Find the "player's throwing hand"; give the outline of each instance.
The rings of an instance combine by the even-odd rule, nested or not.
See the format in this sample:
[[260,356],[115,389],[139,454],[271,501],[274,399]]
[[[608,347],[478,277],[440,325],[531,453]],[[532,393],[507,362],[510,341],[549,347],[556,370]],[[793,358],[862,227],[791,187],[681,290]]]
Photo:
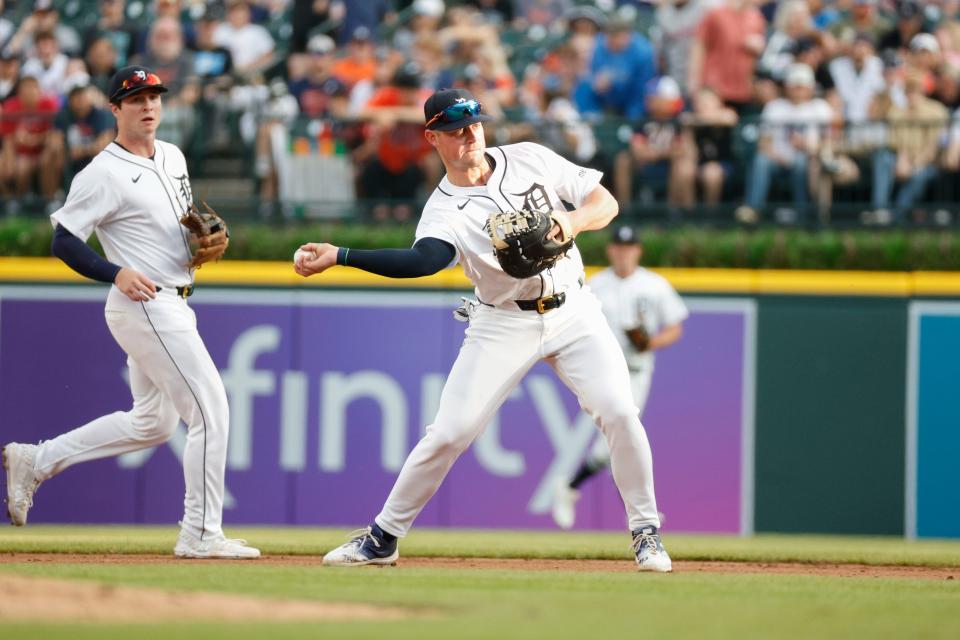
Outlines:
[[132,269],[124,267],[117,274],[114,282],[115,286],[131,300],[135,302],[155,299],[157,291],[154,283],[146,276]]
[[304,277],[308,277],[315,274],[321,273],[333,266],[337,264],[338,247],[325,243],[306,243],[298,249],[306,254],[302,259],[298,260],[294,263],[295,272]]

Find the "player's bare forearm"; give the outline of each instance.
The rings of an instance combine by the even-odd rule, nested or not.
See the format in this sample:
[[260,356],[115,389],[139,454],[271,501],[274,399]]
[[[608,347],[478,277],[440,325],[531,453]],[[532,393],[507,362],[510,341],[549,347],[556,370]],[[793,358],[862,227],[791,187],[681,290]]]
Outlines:
[[682,324],[679,323],[666,327],[650,339],[648,350],[652,351],[665,348],[677,342],[682,336],[683,331]]
[[597,230],[605,227],[618,215],[619,205],[611,193],[601,185],[597,185],[587,196],[580,207],[569,213],[573,234],[576,235],[583,231]]

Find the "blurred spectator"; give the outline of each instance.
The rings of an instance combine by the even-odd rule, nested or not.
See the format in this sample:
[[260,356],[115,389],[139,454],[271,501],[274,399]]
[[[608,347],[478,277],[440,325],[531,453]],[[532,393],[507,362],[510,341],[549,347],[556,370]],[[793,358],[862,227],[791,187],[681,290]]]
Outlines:
[[824,31],[840,20],[841,15],[831,0],[806,0],[809,12],[812,17],[814,28],[819,31]]
[[377,28],[382,24],[395,22],[395,16],[392,11],[393,3],[389,0],[342,0],[345,10],[343,21],[339,32],[340,36],[339,43],[344,45],[348,38],[354,38],[357,29],[366,29],[369,38],[375,40]]
[[604,114],[635,119],[645,116],[645,91],[648,83],[656,74],[656,62],[653,48],[647,39],[634,31],[632,21],[618,15],[609,20],[605,34],[599,36],[588,75],[581,81],[574,94],[576,104],[581,113],[588,116],[599,116]]
[[433,91],[454,86],[454,76],[448,65],[446,53],[436,37],[432,35],[424,35],[417,38],[412,45],[410,58],[421,68],[424,87]]
[[740,113],[749,109],[753,98],[753,79],[757,57],[764,51],[765,20],[754,5],[754,0],[728,0],[725,4],[711,10],[700,25],[697,38],[691,51],[690,72],[687,89],[692,95],[704,86],[712,88],[724,102]]
[[889,20],[880,14],[877,8],[877,0],[854,0],[849,16],[838,21],[831,26],[830,33],[837,39],[839,47],[839,53],[847,54],[858,34],[868,34],[873,42],[877,43],[893,26]]
[[914,0],[902,0],[897,6],[897,20],[895,26],[886,32],[880,39],[878,43],[878,50],[882,53],[888,51],[895,51],[905,53],[912,39],[918,34],[925,32],[923,6]]
[[722,3],[722,0],[665,0],[658,5],[655,16],[655,26],[651,34],[651,39],[662,60],[661,68],[664,74],[676,79],[685,95],[689,95],[688,81],[690,76],[690,60],[691,52],[700,24],[708,12]]
[[797,44],[802,39],[813,35],[814,27],[807,3],[803,0],[787,0],[778,6],[774,19],[773,30],[769,37],[765,48],[757,64],[757,75],[781,82],[787,68],[794,63]]
[[9,52],[3,51],[0,55],[0,102],[4,101],[14,93],[20,74],[20,60],[18,56]]
[[215,35],[216,31],[222,20],[223,13],[219,6],[208,2],[195,18],[196,39],[193,58],[194,64],[192,74],[198,77],[213,79],[215,83],[225,86],[229,84],[229,79],[225,78],[233,71],[233,62],[230,50],[217,42]]
[[6,46],[11,52],[18,53],[24,56],[32,56],[36,55],[34,40],[36,34],[42,32],[52,32],[56,37],[60,50],[69,56],[79,55],[81,48],[81,41],[75,30],[68,26],[60,23],[59,16],[53,0],[35,0],[32,13],[23,20],[16,32],[10,39]]
[[960,107],[953,114],[952,123],[947,146],[944,152],[943,162],[943,166],[947,171],[954,172],[960,171]]
[[360,81],[373,81],[377,68],[377,62],[370,31],[365,27],[359,27],[352,33],[345,56],[335,61],[332,72],[339,77],[351,89]]
[[945,67],[936,77],[936,84],[932,97],[951,109],[955,109],[960,108],[960,69],[956,69],[951,67]]
[[27,59],[23,64],[22,74],[37,77],[42,92],[60,98],[65,94],[64,79],[65,81],[69,59],[66,55],[60,52],[58,43],[53,33],[48,31],[43,31],[35,34],[35,47],[36,55]]
[[154,22],[150,30],[147,49],[143,55],[135,58],[134,63],[144,66],[152,70],[169,90],[168,101],[177,97],[194,73],[194,64],[193,53],[185,49],[185,43],[180,22],[172,17],[160,17]]
[[927,33],[919,33],[910,40],[907,58],[909,66],[925,73],[925,93],[931,93],[934,83],[934,75],[939,72],[943,64],[939,42],[934,35]]
[[91,78],[91,82],[103,95],[107,96],[111,79],[118,67],[117,62],[117,54],[110,37],[99,37],[90,42],[85,59],[88,72]]
[[819,151],[822,132],[834,120],[834,114],[828,103],[814,96],[815,81],[812,69],[800,62],[787,69],[784,80],[786,97],[777,99],[767,104],[762,113],[762,134],[749,178],[745,205],[737,208],[736,217],[742,223],[755,223],[759,218],[760,212],[766,204],[771,180],[775,175],[789,174],[794,208],[781,209],[777,221],[794,222],[798,216],[801,221],[806,217],[809,200],[808,183],[810,179],[811,158],[816,158]]
[[4,102],[0,132],[3,142],[0,152],[0,191],[7,195],[22,197],[30,193],[35,177],[39,184],[41,194],[50,201],[59,187],[59,171],[51,161],[50,136],[58,107],[56,98],[43,94],[37,78],[25,75],[20,78],[15,96]]
[[544,27],[549,27],[556,23],[573,4],[572,0],[515,0],[514,5],[516,9],[516,18],[518,25],[522,28],[526,28],[532,25],[538,25]]
[[0,51],[3,51],[6,47],[7,42],[12,36],[16,30],[13,22],[4,16],[5,8],[5,4],[4,0],[0,0]]
[[218,45],[226,48],[230,51],[235,72],[244,75],[264,70],[272,63],[275,46],[273,39],[268,30],[263,26],[251,23],[251,10],[247,0],[232,0],[227,7],[227,20],[216,27],[213,38]]
[[109,111],[94,106],[91,93],[93,89],[88,76],[74,76],[68,83],[67,105],[57,115],[54,123],[55,127],[51,137],[52,156],[56,158],[55,165],[63,167],[67,183],[93,159],[113,138],[115,134],[114,119]]
[[376,91],[358,117],[370,122],[368,139],[355,153],[355,158],[362,162],[362,172],[359,179],[363,197],[374,202],[373,217],[378,220],[395,219],[403,222],[412,216],[413,211],[409,201],[415,198],[425,181],[431,184],[439,177],[439,167],[429,161],[435,157],[423,134],[423,105],[430,92],[422,89],[418,66],[408,62],[397,70],[390,84]]
[[829,71],[834,89],[841,105],[844,118],[849,123],[855,125],[865,122],[869,118],[871,105],[875,97],[886,90],[882,61],[875,54],[873,42],[869,33],[863,31],[854,38],[850,54],[834,58],[829,64]]
[[472,6],[481,14],[485,23],[496,26],[505,26],[510,24],[514,21],[516,13],[514,0],[466,0],[463,4]]
[[338,0],[293,0],[293,6],[290,20],[292,24],[291,48],[294,53],[304,52],[310,37],[318,28],[325,27],[330,35],[336,36],[336,31],[333,26],[342,22],[345,11],[343,4]]
[[393,38],[393,47],[409,58],[415,41],[423,37],[435,38],[445,11],[445,5],[443,0],[414,0],[411,6],[411,14],[407,23],[395,32]]
[[290,94],[297,99],[301,113],[310,118],[323,118],[327,117],[344,118],[347,114],[349,92],[345,83],[332,73],[336,45],[332,38],[322,33],[312,37],[307,45],[309,58],[305,74],[297,78],[292,72],[289,87]]
[[538,109],[526,111],[525,122],[529,122],[536,131],[538,141],[552,149],[562,156],[584,166],[595,166],[599,149],[593,132],[569,99],[564,93],[547,90],[542,95]]
[[794,51],[794,62],[806,64],[813,69],[817,86],[822,90],[828,90],[833,88],[833,81],[829,71],[828,63],[828,47],[825,43],[826,38],[824,32],[819,32],[810,37],[801,38],[796,44]]
[[656,191],[665,187],[668,204],[686,204],[689,200],[689,193],[694,189],[692,167],[689,163],[680,163],[691,150],[684,147],[677,118],[684,105],[678,83],[670,77],[663,77],[651,82],[652,88],[646,99],[649,120],[637,124],[628,149],[619,153],[614,161],[614,182],[616,199],[624,206],[634,200],[635,183],[640,185],[640,200],[648,203],[654,200]]
[[945,63],[955,69],[960,69],[960,0],[944,0],[942,7],[943,11],[943,18],[936,31],[936,35],[942,47]]
[[720,203],[726,178],[732,174],[734,168],[733,145],[733,129],[738,121],[738,115],[731,109],[726,107],[715,92],[706,87],[699,90],[693,98],[693,110],[681,119],[686,128],[685,135],[691,138],[696,151],[695,155],[685,161],[697,163],[695,168],[685,168],[685,173],[695,172],[697,181],[701,188],[703,202],[713,205]]
[[85,51],[89,51],[91,43],[102,36],[109,39],[116,53],[116,63],[118,67],[126,66],[127,62],[136,52],[136,44],[137,30],[127,19],[125,11],[125,0],[99,0],[99,19],[87,32],[84,39]]
[[[893,221],[902,222],[906,213],[923,195],[929,182],[938,175],[937,162],[949,114],[942,104],[925,96],[923,92],[923,76],[914,70],[906,75],[904,88],[907,104],[903,107],[892,105],[886,114],[890,129],[889,149],[879,150],[874,156],[873,179],[873,212],[866,212],[863,222],[885,224]],[[897,194],[891,215],[889,208],[895,181],[902,182]]]
[[[570,9],[565,15],[569,35],[565,44],[573,48],[579,58],[588,66],[591,62],[598,38],[598,34],[605,29],[607,21],[606,16],[598,8],[587,5],[582,5]],[[580,73],[584,73],[586,67],[576,70]]]

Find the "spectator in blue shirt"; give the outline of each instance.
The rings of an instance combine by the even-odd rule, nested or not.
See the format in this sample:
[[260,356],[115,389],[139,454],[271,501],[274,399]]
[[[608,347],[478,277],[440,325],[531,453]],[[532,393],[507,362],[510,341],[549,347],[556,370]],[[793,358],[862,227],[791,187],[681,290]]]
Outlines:
[[646,116],[645,99],[645,86],[656,74],[656,55],[648,39],[633,31],[633,22],[616,16],[608,22],[605,34],[599,36],[589,73],[575,89],[574,98],[577,106],[581,113],[588,116],[613,115],[636,119]]

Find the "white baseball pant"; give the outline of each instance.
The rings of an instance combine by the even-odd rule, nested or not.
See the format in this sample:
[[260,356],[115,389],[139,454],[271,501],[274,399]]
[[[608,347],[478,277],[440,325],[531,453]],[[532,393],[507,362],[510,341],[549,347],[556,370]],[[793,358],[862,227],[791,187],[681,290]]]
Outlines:
[[591,416],[610,444],[613,475],[625,505],[631,531],[648,524],[660,526],[655,499],[651,450],[630,391],[630,380],[624,356],[603,315],[598,300],[586,289],[569,292],[565,306],[542,315],[529,311],[517,311],[481,306],[472,317],[461,350],[443,389],[436,417],[407,459],[376,522],[384,530],[396,536],[406,535],[414,520],[438,488],[456,459],[474,440],[534,363],[544,358],[579,399],[582,408]]
[[182,419],[189,428],[182,458],[186,489],[182,527],[197,537],[222,535],[222,514],[229,421],[228,402],[222,380],[197,330],[195,313],[173,289],[164,288],[153,301],[139,303],[132,301],[112,286],[105,309],[107,324],[115,340],[128,355],[129,379],[134,406],[128,411],[109,414],[40,444],[34,469],[44,481],[76,463],[132,452],[161,444],[171,437]]
[[[638,415],[642,418],[651,385],[653,372],[653,368],[647,368],[630,372],[631,387],[634,401],[638,409]],[[597,436],[585,460],[591,467],[599,469],[610,465],[611,461],[610,451],[605,438]]]

